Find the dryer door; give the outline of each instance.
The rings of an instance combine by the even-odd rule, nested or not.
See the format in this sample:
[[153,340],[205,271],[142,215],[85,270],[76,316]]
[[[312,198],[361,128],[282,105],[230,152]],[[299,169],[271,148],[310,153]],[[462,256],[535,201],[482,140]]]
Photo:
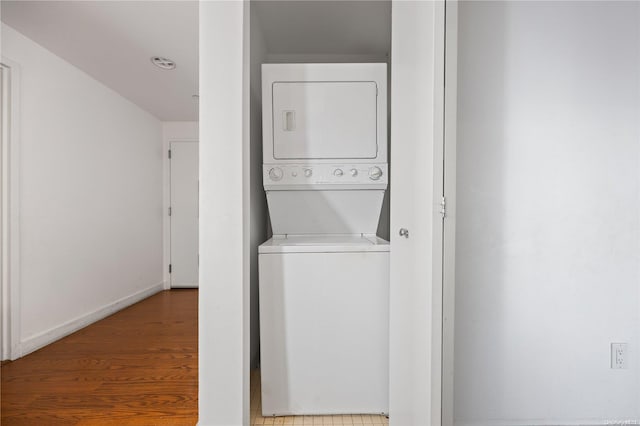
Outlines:
[[376,159],[378,151],[377,130],[377,84],[372,81],[347,82],[343,81],[314,81],[310,82],[276,82],[272,83],[273,107],[272,111],[273,129],[273,149],[275,159],[298,159],[302,160],[323,159]]

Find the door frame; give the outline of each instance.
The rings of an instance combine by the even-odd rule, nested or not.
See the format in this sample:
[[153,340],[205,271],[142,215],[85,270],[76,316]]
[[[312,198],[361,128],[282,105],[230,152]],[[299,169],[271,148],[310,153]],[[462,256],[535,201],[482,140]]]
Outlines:
[[20,150],[20,129],[19,124],[20,98],[19,94],[20,82],[20,68],[19,64],[3,56],[0,63],[4,73],[8,71],[8,79],[3,78],[3,114],[8,126],[3,126],[1,148],[1,162],[2,183],[0,203],[2,215],[1,229],[2,239],[1,255],[2,268],[1,283],[2,317],[1,343],[2,349],[0,359],[5,360],[13,360],[18,358],[22,355],[21,350],[20,320],[21,316],[20,293],[20,218],[19,209],[20,205],[19,180]]
[[454,375],[455,293],[455,240],[456,218],[456,158],[457,106],[457,69],[458,47],[458,0],[445,0],[445,30],[444,78],[446,83],[444,90],[443,183],[443,193],[446,199],[446,216],[443,229],[442,285],[443,291],[442,300],[442,426],[454,426]]
[[[201,121],[200,152],[201,202],[200,206],[201,216],[206,218],[207,225],[200,228],[200,253],[205,260],[200,270],[199,323],[199,355],[201,360],[199,373],[200,425],[247,424],[249,419],[249,278],[246,272],[249,264],[249,170],[251,166],[249,155],[249,2],[203,2],[200,9],[200,115],[207,118]],[[431,84],[434,97],[412,100],[433,110],[434,130],[413,136],[419,138],[425,137],[433,146],[426,170],[433,178],[427,199],[428,224],[433,233],[432,241],[423,241],[429,248],[434,271],[424,284],[432,297],[431,312],[420,311],[419,321],[412,322],[407,330],[413,335],[429,335],[431,360],[420,361],[420,352],[409,347],[407,356],[419,362],[428,362],[426,378],[416,377],[410,383],[423,389],[428,388],[430,401],[419,401],[411,397],[414,390],[411,386],[401,386],[394,398],[402,403],[399,410],[410,416],[419,412],[426,420],[417,424],[441,425],[442,419],[443,249],[443,221],[439,214],[444,175],[444,44],[444,0],[411,3],[431,5],[427,14],[435,25],[426,42],[433,56],[420,65],[428,67],[434,78],[426,83],[418,68],[413,84]],[[405,41],[420,51],[425,42],[408,34]],[[418,15],[410,23],[415,29],[425,28]],[[215,243],[224,238],[225,246]],[[402,1],[393,0],[392,7]],[[223,345],[226,351],[216,350]],[[391,424],[395,425],[392,411]],[[216,280],[223,275],[226,280]]]

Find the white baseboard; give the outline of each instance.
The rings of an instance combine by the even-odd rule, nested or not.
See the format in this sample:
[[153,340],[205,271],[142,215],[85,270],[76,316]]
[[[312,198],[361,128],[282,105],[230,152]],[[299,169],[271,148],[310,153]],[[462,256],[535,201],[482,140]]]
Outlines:
[[22,341],[16,359],[30,353],[79,330],[118,311],[134,304],[152,295],[164,290],[164,282],[161,282],[142,290],[134,294],[120,299],[94,311],[71,320]]
[[537,419],[533,420],[495,420],[473,421],[454,421],[455,426],[615,426],[636,425],[640,425],[640,419],[612,419],[608,420],[604,419],[588,419],[566,420],[558,420]]

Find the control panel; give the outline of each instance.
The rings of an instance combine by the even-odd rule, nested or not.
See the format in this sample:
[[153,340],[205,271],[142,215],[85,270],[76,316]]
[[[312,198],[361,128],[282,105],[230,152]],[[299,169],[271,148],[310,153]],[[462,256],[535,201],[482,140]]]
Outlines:
[[347,164],[263,164],[263,181],[265,186],[306,186],[327,185],[331,186],[338,185],[358,185],[369,186],[374,184],[386,186],[388,180],[387,163]]

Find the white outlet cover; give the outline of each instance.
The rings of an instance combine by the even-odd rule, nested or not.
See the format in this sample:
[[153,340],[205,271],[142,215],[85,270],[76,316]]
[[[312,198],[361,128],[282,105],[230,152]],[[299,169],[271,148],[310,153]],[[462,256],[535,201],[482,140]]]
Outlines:
[[627,344],[625,343],[611,343],[611,369],[627,369],[627,361],[628,357]]

